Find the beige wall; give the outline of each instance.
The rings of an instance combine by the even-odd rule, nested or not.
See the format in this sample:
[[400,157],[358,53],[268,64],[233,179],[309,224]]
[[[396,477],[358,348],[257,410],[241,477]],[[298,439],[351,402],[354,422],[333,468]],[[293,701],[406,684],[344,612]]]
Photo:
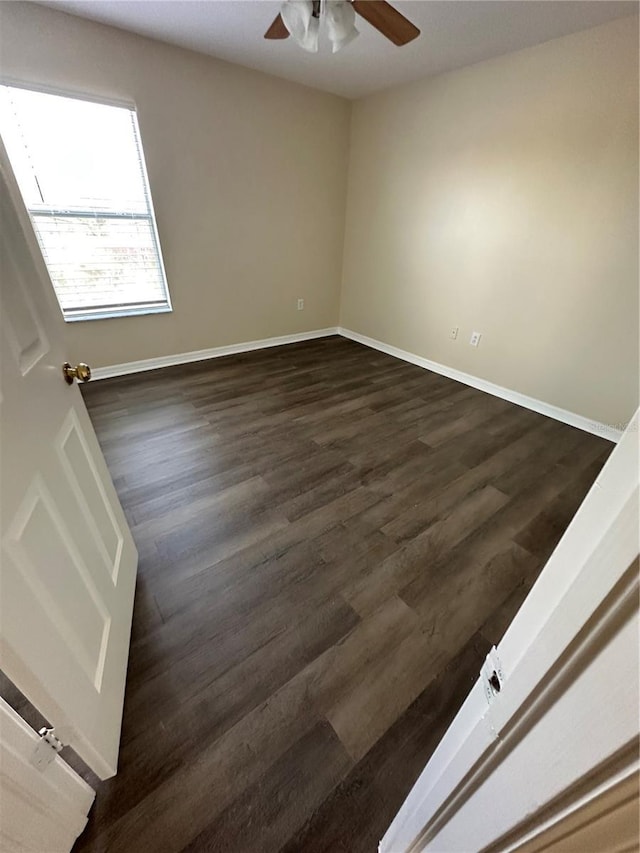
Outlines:
[[[604,423],[627,422],[638,402],[638,19],[630,18],[361,100],[353,108],[341,323],[348,328]],[[468,345],[473,329],[484,336],[477,350]],[[447,337],[452,326],[461,327],[457,342]]]
[[[69,358],[101,366],[337,325],[342,257],[350,104],[345,100],[217,60],[37,6],[3,1],[0,5],[0,70],[15,79],[109,98],[130,99],[136,102],[167,275],[174,308],[173,314],[67,324]],[[296,298],[305,298],[305,310],[297,312]]]
[[[339,319],[343,326],[598,421],[614,424],[627,422],[638,402],[638,19],[626,19],[353,103],[217,60],[30,4],[0,2],[0,69],[15,79],[109,98],[132,99],[137,104],[174,314],[68,324],[68,358],[104,365],[224,345],[336,325]],[[483,333],[479,349],[467,344],[472,330]],[[447,337],[452,326],[460,326],[458,341]],[[305,311],[295,310],[298,296],[305,298]]]

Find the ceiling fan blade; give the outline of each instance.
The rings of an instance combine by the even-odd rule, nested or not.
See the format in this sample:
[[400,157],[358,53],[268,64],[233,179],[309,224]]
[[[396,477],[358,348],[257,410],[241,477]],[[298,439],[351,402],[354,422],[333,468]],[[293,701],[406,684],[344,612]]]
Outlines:
[[289,33],[285,26],[280,14],[278,14],[264,35],[264,39],[285,39],[289,37]]
[[397,46],[402,46],[408,43],[420,35],[420,30],[385,0],[352,0],[355,11]]

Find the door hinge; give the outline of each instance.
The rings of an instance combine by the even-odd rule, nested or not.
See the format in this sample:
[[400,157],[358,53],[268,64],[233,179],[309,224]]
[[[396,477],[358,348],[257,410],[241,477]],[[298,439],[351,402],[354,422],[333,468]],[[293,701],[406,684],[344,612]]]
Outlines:
[[58,753],[60,753],[64,745],[60,739],[56,736],[54,728],[48,728],[44,727],[39,730],[40,739],[33,752],[31,758],[31,764],[39,770],[43,770],[52,763]]

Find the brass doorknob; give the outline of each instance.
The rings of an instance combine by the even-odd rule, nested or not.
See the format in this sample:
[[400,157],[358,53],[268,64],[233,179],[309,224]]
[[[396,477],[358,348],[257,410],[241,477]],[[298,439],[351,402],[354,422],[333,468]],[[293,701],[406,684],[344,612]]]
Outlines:
[[75,377],[80,382],[88,382],[91,377],[91,368],[86,363],[78,363],[76,367],[72,367],[69,362],[65,362],[62,368],[63,375],[67,384],[72,384]]

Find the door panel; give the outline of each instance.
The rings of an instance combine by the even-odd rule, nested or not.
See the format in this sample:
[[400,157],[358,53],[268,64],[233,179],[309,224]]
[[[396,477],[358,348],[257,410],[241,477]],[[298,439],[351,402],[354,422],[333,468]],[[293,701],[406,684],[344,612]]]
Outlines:
[[68,417],[56,446],[63,469],[80,506],[86,523],[90,529],[99,556],[104,562],[105,568],[113,584],[117,585],[118,573],[123,550],[124,540],[121,530],[114,516],[112,508],[76,414],[72,409]]
[[3,258],[3,275],[15,281],[17,285],[3,293],[4,310],[6,314],[3,319],[3,334],[6,334],[11,345],[21,374],[25,376],[49,350],[49,345],[35,310],[31,302],[26,284],[20,271],[16,266],[11,254]]
[[[89,568],[79,554],[72,535],[55,505],[54,499],[40,477],[36,476],[5,537],[5,551],[14,559],[12,577],[8,578],[5,593],[10,592],[14,602],[33,594],[40,607],[39,618],[49,620],[64,640],[72,655],[99,691],[101,685],[105,653],[110,627],[109,615],[93,582]],[[13,630],[18,631],[22,615],[16,608],[9,608],[8,623],[17,622]]]
[[0,321],[1,347],[0,448],[2,461],[0,603],[0,667],[101,778],[112,776],[116,770],[137,560],[137,552],[78,388],[65,383],[61,369],[64,360],[64,324],[38,244],[4,150],[0,145]]

